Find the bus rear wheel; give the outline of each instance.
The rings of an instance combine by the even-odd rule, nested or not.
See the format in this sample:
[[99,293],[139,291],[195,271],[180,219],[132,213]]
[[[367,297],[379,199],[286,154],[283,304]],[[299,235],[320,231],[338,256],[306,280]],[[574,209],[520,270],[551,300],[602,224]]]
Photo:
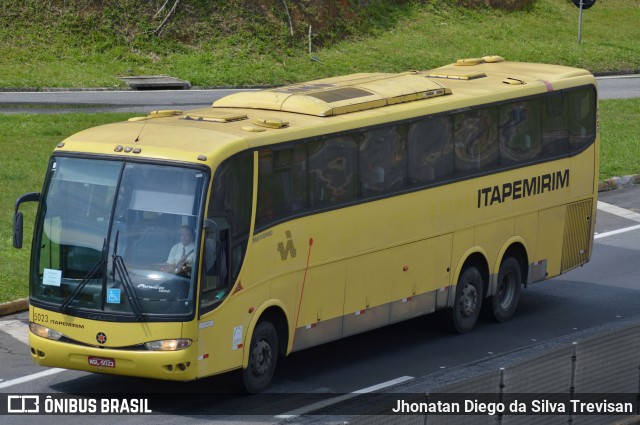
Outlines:
[[277,332],[273,324],[268,321],[262,321],[256,327],[253,333],[250,346],[248,367],[243,370],[243,381],[245,390],[249,393],[259,393],[265,390],[269,386],[275,370],[278,354],[278,337]]
[[502,263],[499,269],[497,283],[496,294],[487,301],[491,301],[487,306],[487,312],[490,318],[498,322],[503,322],[508,320],[513,317],[517,308],[519,301],[522,279],[520,263],[514,257],[508,257]]
[[474,266],[467,266],[462,271],[457,284],[456,289],[455,302],[451,314],[451,318],[449,324],[452,330],[458,333],[465,333],[472,330],[478,318],[482,304],[483,294],[483,280],[481,272]]

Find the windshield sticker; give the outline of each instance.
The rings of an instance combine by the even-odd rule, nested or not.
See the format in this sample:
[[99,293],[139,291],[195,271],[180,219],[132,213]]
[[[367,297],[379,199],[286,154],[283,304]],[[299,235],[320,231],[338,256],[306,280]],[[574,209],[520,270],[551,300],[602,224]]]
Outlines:
[[138,284],[136,288],[140,290],[155,290],[159,292],[159,293],[163,293],[167,294],[171,293],[171,290],[167,289],[163,286],[159,284],[152,285],[142,284]]
[[241,326],[236,326],[235,328],[234,326],[233,337],[233,350],[236,350],[242,348],[242,339],[243,327]]
[[111,288],[107,290],[107,303],[116,304],[120,304],[121,296],[121,289]]
[[45,268],[43,275],[43,285],[53,286],[60,287],[61,281],[62,271],[60,270],[49,269]]

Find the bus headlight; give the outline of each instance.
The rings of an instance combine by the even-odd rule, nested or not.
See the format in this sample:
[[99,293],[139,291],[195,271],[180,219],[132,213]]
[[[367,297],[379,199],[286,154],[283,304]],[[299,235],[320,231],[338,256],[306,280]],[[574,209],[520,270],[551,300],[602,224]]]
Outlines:
[[63,334],[59,332],[41,325],[31,322],[29,325],[30,331],[34,334],[43,338],[54,340],[58,340],[62,338]]
[[156,351],[175,351],[184,349],[188,348],[191,344],[193,340],[187,339],[174,339],[170,340],[161,340],[144,343],[145,347],[149,350]]

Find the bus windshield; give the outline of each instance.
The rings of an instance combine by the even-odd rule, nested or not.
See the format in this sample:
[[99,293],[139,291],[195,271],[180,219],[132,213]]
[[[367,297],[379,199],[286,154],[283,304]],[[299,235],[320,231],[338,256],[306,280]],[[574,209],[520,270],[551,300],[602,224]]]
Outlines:
[[189,315],[193,313],[195,296],[197,243],[196,232],[200,217],[206,175],[200,170],[163,165],[64,157],[54,157],[50,164],[44,189],[44,197],[37,222],[31,289],[31,302],[44,303],[65,313],[74,312],[87,315],[98,313],[111,315],[117,320],[138,320]]

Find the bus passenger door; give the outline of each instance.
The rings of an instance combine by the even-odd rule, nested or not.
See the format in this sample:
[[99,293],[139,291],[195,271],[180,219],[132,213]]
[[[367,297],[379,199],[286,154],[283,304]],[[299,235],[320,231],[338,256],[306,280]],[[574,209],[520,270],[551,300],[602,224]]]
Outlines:
[[247,251],[251,220],[253,189],[253,159],[251,153],[243,153],[224,162],[215,173],[211,190],[211,199],[204,224],[204,245],[200,276],[201,275],[198,318],[198,375],[203,376],[239,367],[242,363],[243,346],[242,341],[246,331],[242,309],[237,309],[236,298],[230,299],[230,293],[236,282],[243,279],[242,273],[246,273],[244,266]]

